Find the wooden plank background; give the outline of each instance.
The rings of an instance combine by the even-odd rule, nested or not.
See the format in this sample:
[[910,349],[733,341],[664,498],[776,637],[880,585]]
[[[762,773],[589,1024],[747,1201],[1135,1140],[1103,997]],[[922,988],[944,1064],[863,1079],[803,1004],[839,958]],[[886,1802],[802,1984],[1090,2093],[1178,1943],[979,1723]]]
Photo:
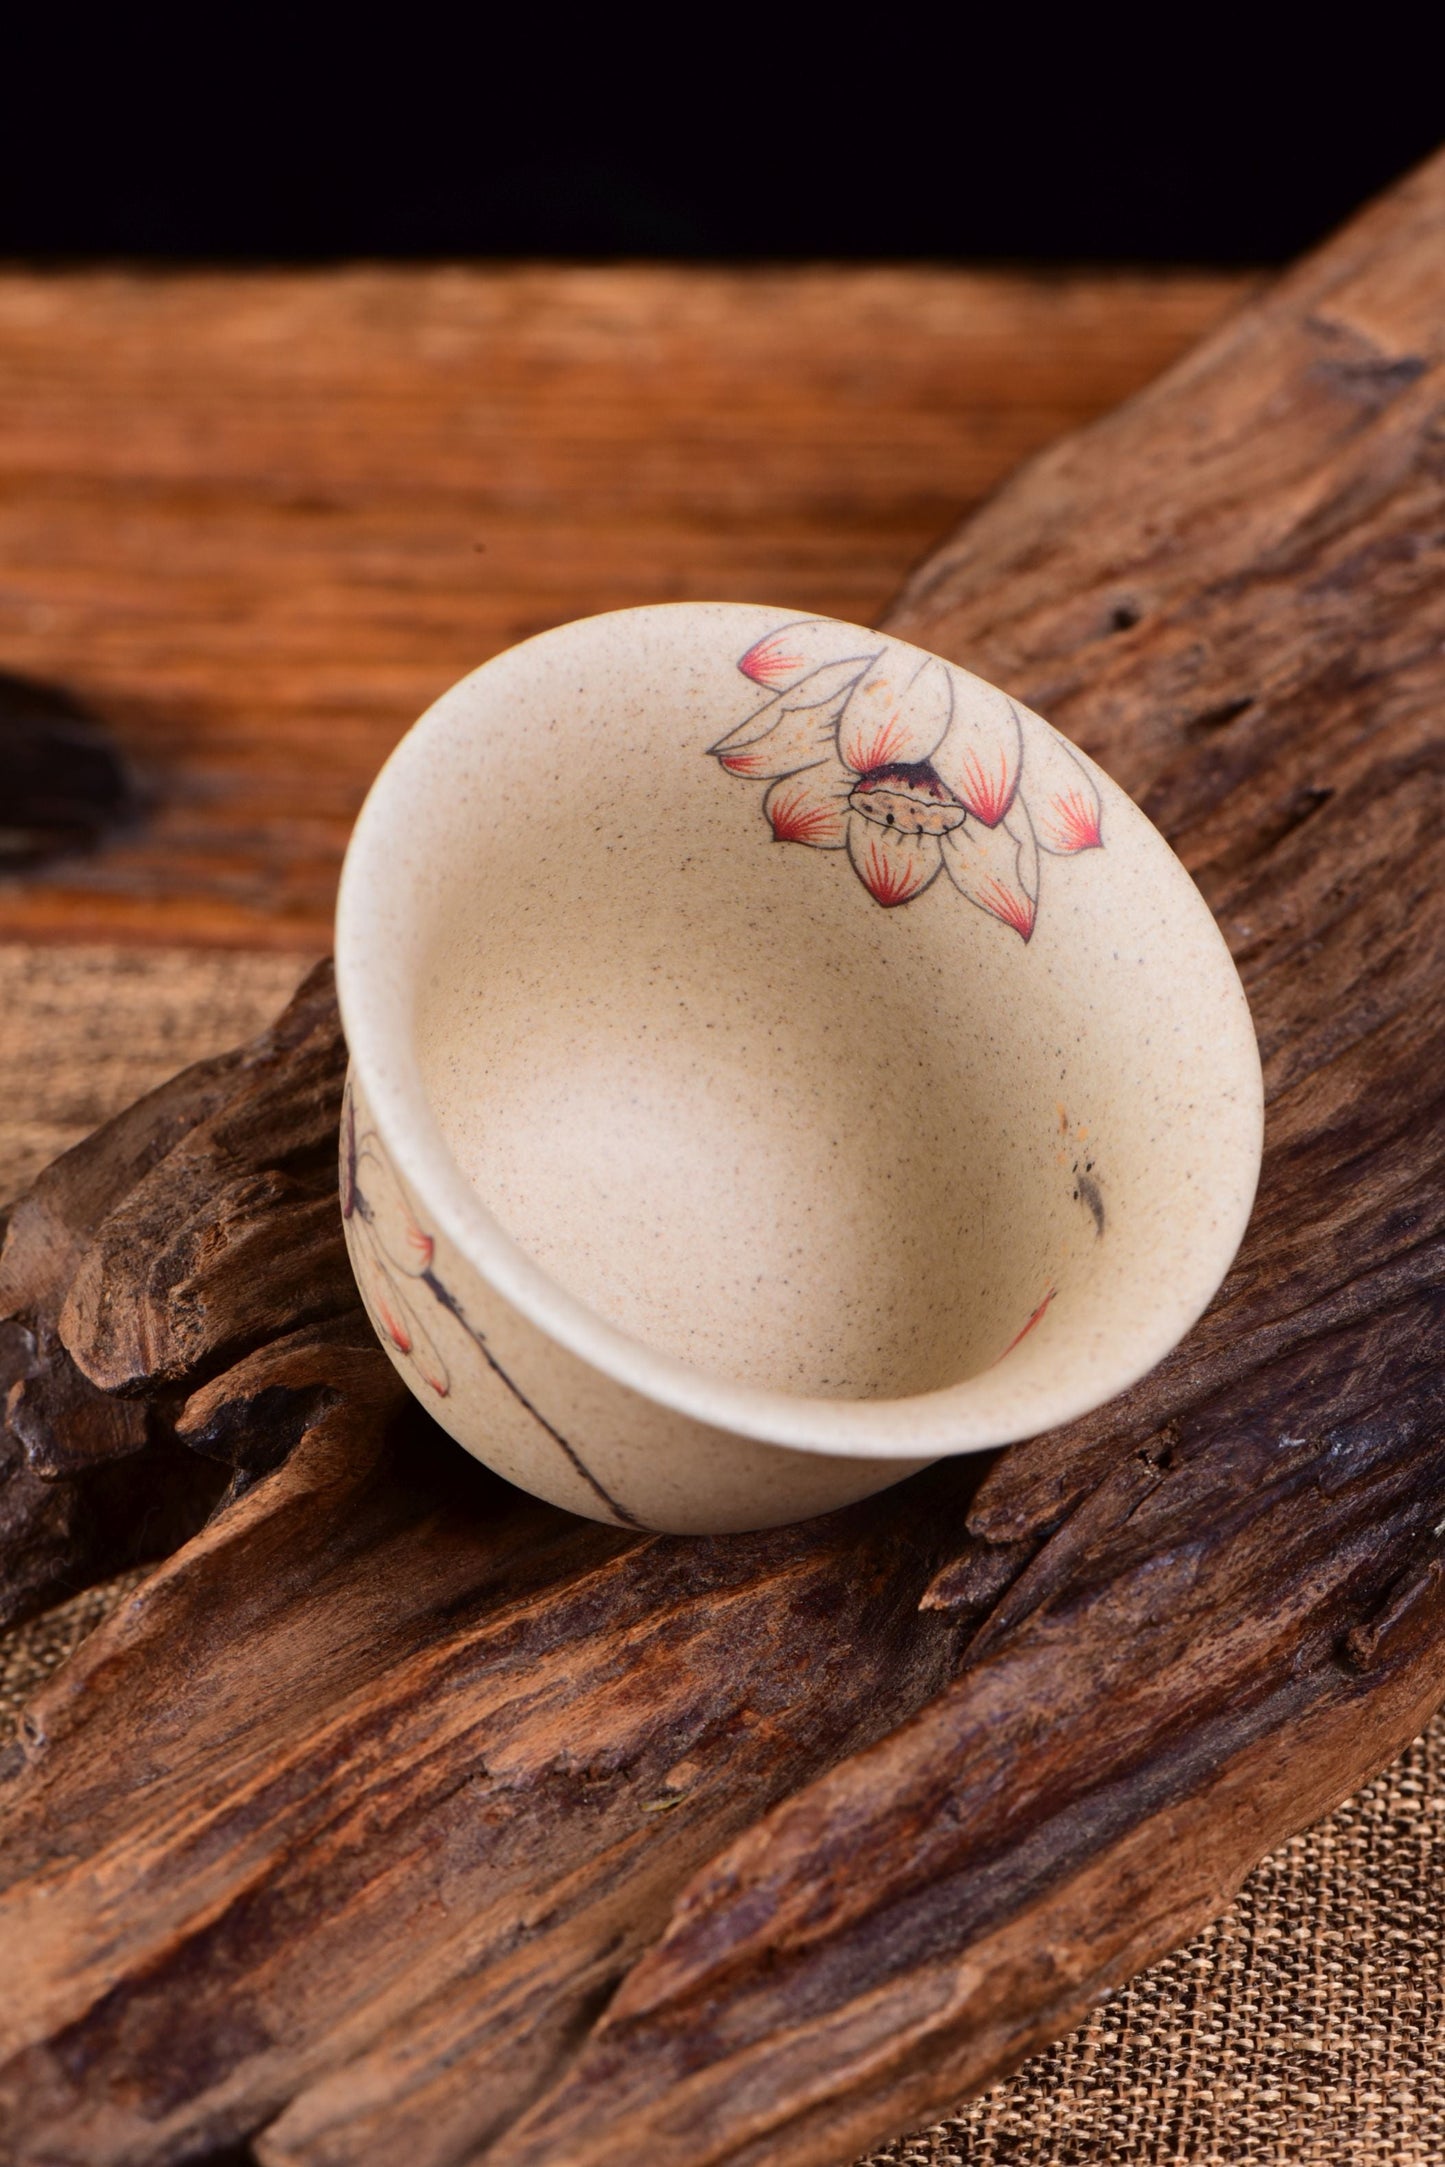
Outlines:
[[638,602],[706,598],[764,600],[871,621],[916,560],[1023,458],[1147,382],[1245,293],[1251,281],[1215,275],[1039,275],[919,269],[358,268],[317,273],[0,273],[0,666],[69,686],[113,725],[140,778],[149,808],[139,827],[95,856],[0,882],[0,939],[160,941],[306,949],[326,946],[340,852],[366,786],[398,735],[445,685],[510,642],[579,614]]

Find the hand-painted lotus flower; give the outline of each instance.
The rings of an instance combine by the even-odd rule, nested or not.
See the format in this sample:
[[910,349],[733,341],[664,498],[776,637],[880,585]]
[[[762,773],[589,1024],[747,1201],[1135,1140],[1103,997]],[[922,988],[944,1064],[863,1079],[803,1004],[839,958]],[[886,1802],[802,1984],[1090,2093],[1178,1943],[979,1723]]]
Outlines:
[[358,1286],[376,1331],[406,1358],[437,1395],[447,1397],[451,1383],[446,1365],[419,1316],[415,1288],[430,1275],[435,1243],[420,1227],[373,1130],[358,1135],[353,1098],[348,1089],[343,1110],[340,1163],[341,1210],[353,1233],[352,1254]]
[[442,1398],[451,1395],[451,1375],[420,1313],[445,1315],[466,1337],[488,1371],[540,1427],[616,1522],[639,1528],[644,1523],[603,1485],[580,1453],[519,1385],[495,1354],[486,1335],[435,1268],[436,1242],[418,1221],[374,1129],[358,1129],[355,1098],[349,1081],[344,1095],[340,1140],[339,1189],[350,1254],[359,1290],[377,1335]]
[[860,879],[881,906],[911,902],[944,871],[958,892],[1028,940],[1036,924],[1042,854],[1065,856],[1102,845],[1100,795],[1082,763],[1049,726],[970,674],[877,635],[865,635],[827,619],[788,624],[755,643],[738,663],[742,674],[769,692],[766,703],[709,749],[726,771],[769,783],[762,804],[776,840],[845,851]]

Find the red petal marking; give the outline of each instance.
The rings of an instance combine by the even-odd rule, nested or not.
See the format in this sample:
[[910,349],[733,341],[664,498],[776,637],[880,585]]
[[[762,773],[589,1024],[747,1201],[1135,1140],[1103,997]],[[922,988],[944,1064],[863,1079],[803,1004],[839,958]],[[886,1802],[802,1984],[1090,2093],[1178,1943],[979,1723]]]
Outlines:
[[1040,1303],[997,1360],[1002,1361],[1011,1353],[1041,1320],[1055,1296],[1056,1289],[1049,1287]]
[[775,840],[816,845],[819,838],[832,830],[838,817],[836,809],[825,804],[809,803],[806,790],[800,788],[790,796],[779,799],[771,808],[770,817]]
[[1058,793],[1049,801],[1048,808],[1058,848],[1064,852],[1075,852],[1094,847],[1102,847],[1099,809],[1081,792]]
[[919,877],[906,861],[901,861],[898,852],[890,853],[870,838],[867,843],[863,863],[858,867],[865,884],[878,903],[884,907],[893,907],[907,901],[929,883],[927,872]]
[[1035,905],[1026,895],[1009,889],[992,876],[981,886],[976,898],[980,906],[1016,931],[1026,943],[1030,940],[1036,917]]
[[989,772],[976,752],[969,752],[960,760],[961,777],[957,790],[968,810],[989,828],[995,827],[1008,811],[1013,801],[1017,785],[1017,773],[1010,779],[1007,755],[1001,749],[995,772]]
[[896,708],[888,718],[875,728],[875,733],[865,747],[859,746],[855,772],[865,775],[883,767],[900,764],[898,756],[900,749],[907,741],[907,730],[899,712]]
[[414,1349],[412,1358],[415,1366],[423,1379],[440,1398],[449,1396],[449,1376],[440,1355],[425,1341]]
[[373,1297],[386,1332],[399,1351],[407,1356],[411,1354],[413,1341],[404,1319],[393,1307],[388,1298],[388,1290],[383,1287],[373,1289]]
[[738,664],[740,671],[755,682],[770,688],[784,681],[805,667],[806,659],[788,646],[786,631],[764,637],[753,645]]
[[408,1213],[405,1238],[409,1249],[418,1260],[417,1271],[419,1275],[429,1269],[434,1255],[434,1239],[423,1231]]
[[721,765],[732,774],[751,779],[759,773],[759,763],[766,764],[769,756],[761,745],[729,754],[718,755]]

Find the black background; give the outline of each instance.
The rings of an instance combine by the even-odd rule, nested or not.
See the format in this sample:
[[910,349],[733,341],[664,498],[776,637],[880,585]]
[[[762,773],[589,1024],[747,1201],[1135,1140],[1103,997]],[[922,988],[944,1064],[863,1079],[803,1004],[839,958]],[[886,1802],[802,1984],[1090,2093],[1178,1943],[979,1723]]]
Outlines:
[[1282,259],[1308,244],[1445,136],[1444,51],[1406,16],[1354,17],[1348,42],[1331,45],[1326,11],[1299,11],[1309,50],[1263,52],[1255,19],[1173,15],[1134,29],[1117,19],[956,13],[941,47],[922,16],[876,13],[857,25],[783,30],[770,18],[667,16],[651,31],[595,16],[458,17],[418,9],[330,20],[263,13],[91,17],[62,7],[18,25],[9,46],[0,147],[0,253],[13,258],[121,256],[252,261],[391,256],[999,259],[1256,263]]

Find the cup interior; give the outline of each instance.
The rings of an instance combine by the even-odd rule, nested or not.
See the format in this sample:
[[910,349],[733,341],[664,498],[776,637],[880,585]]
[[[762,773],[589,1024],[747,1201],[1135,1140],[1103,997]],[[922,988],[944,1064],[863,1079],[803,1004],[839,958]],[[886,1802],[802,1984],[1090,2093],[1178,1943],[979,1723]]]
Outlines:
[[[629,612],[568,627],[504,655],[445,696],[398,750],[367,805],[348,864],[337,947],[347,1033],[378,1118],[408,1180],[511,1297],[643,1387],[727,1414],[730,1395],[759,1430],[763,1399],[813,1408],[792,1441],[823,1443],[829,1407],[852,1406],[857,1449],[912,1451],[932,1422],[954,1442],[1000,1442],[1096,1404],[1157,1361],[1209,1300],[1243,1232],[1259,1160],[1260,1073],[1248,1011],[1228,953],[1192,882],[1138,809],[1084,761],[1102,805],[1098,847],[1037,855],[1037,907],[1028,938],[940,871],[906,903],[882,903],[858,875],[860,826],[842,848],[776,840],[765,780],[730,771],[709,750],[773,697],[738,662],[791,613],[715,605]],[[925,819],[929,785],[898,763],[874,788],[895,790],[903,820]]]

